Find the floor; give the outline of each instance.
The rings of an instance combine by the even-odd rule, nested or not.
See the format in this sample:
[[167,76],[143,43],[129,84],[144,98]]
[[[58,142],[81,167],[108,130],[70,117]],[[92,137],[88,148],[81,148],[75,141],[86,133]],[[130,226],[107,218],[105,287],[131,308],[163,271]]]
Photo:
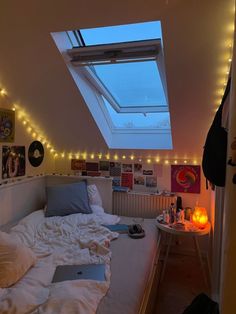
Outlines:
[[204,283],[202,276],[201,268],[199,266],[198,259],[194,256],[186,256],[174,254],[170,254],[167,262],[165,274],[163,279],[160,284],[158,291],[156,308],[155,309],[154,314],[182,314],[184,310],[199,293],[203,292],[209,295],[209,290]]

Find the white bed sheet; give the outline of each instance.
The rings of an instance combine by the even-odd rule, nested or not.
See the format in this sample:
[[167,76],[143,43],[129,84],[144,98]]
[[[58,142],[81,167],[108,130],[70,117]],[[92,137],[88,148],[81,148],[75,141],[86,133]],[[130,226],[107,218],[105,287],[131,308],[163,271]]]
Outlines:
[[[85,314],[95,313],[98,305],[101,299],[106,293],[109,287],[110,281],[110,265],[111,253],[109,247],[109,242],[119,235],[100,225],[103,224],[114,224],[119,222],[119,217],[101,212],[86,215],[84,214],[77,214],[61,217],[55,217],[45,218],[42,210],[33,213],[23,219],[9,232],[33,250],[38,258],[38,261],[34,267],[30,269],[24,277],[12,287],[5,289],[0,289],[0,313],[17,314],[29,313],[62,314],[76,313]],[[90,263],[106,263],[106,281],[102,282],[91,280],[80,280],[66,281],[52,284],[51,282],[56,266],[64,264],[87,264]]]

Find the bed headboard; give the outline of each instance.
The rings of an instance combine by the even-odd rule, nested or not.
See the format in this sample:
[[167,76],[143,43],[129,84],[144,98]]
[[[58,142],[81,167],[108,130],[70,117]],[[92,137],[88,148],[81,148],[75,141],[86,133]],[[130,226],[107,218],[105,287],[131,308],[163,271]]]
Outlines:
[[112,213],[112,178],[96,177],[86,177],[58,175],[43,175],[29,178],[17,179],[13,182],[0,185],[0,226],[5,226],[7,227],[32,212],[43,208],[46,202],[46,194],[45,187],[60,184],[76,182],[86,179],[88,184],[96,184],[97,188],[100,193],[103,203],[104,210],[108,213]]
[[32,178],[26,178],[9,183],[2,184],[0,187],[0,226],[13,223],[18,220],[22,218],[31,212],[42,208],[45,204],[46,195],[45,194],[45,176],[37,176]]

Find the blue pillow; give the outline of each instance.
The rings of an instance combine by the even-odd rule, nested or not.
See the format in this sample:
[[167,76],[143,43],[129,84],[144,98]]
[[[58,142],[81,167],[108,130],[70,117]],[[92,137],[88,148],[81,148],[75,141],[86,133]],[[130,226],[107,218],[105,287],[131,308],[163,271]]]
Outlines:
[[69,184],[62,185],[52,186],[46,188],[47,200],[47,206],[45,214],[46,217],[57,216],[63,216],[78,213],[88,214],[92,213],[89,203],[87,188],[87,184],[85,181],[81,181],[81,182]]

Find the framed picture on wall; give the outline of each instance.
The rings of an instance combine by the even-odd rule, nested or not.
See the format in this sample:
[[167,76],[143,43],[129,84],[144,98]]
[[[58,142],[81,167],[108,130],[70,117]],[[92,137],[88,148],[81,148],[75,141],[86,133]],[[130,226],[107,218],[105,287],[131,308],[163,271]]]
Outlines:
[[190,165],[171,165],[171,192],[175,192],[194,193],[200,193],[200,178],[201,180],[200,173],[200,166]]
[[147,176],[146,179],[146,187],[157,187],[157,178],[154,176]]
[[25,175],[25,147],[23,146],[3,146],[2,149],[2,178],[4,179],[16,177]]
[[15,113],[13,110],[3,109],[0,108],[0,142],[14,142],[15,130]]

